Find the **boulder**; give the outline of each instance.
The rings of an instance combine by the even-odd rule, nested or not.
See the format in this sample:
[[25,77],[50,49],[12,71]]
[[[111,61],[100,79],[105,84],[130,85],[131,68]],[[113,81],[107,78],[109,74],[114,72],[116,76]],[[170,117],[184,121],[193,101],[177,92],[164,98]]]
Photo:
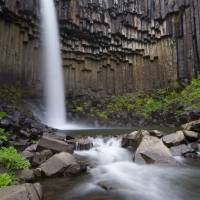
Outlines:
[[150,131],[149,132],[150,136],[156,136],[154,137],[162,138],[163,137],[163,133],[157,130],[152,130]]
[[141,141],[141,140],[143,136],[141,131],[135,131],[127,135],[123,136],[122,141],[122,147],[125,147],[132,146],[135,151],[136,149]]
[[37,144],[33,144],[28,147],[23,151],[26,151],[35,152],[37,148],[39,142],[35,143]]
[[182,131],[177,131],[177,132],[167,135],[162,138],[163,143],[168,147],[171,148],[169,147],[176,146],[182,144],[187,144],[186,140]]
[[62,152],[66,152],[73,153],[74,146],[63,141],[55,139],[56,138],[46,137],[48,136],[43,136],[40,141],[37,147],[37,151],[46,150],[44,149],[49,149],[53,152],[55,153]]
[[31,134],[25,131],[21,130],[20,131],[18,135],[22,138],[30,138],[31,136]]
[[171,152],[173,156],[181,156],[187,153],[191,153],[195,151],[194,150],[186,145],[185,144],[181,144],[181,145],[173,147],[170,148],[170,152]]
[[65,176],[75,176],[79,175],[79,174],[87,171],[87,168],[88,164],[82,161],[77,161],[79,162],[76,162],[70,165],[64,173]]
[[28,181],[33,181],[35,177],[34,172],[33,170],[20,170],[22,171],[18,171],[16,174],[16,176],[19,180],[20,179],[21,182],[24,183]]
[[[26,183],[26,184],[10,186],[0,190],[0,199],[3,200],[42,200],[38,195],[37,191],[35,189],[34,185],[29,183]],[[39,183],[38,184],[39,186]]]
[[183,130],[183,132],[187,140],[188,139],[190,141],[196,141],[200,138],[200,134],[197,132],[185,130]]
[[32,163],[33,166],[37,166],[42,164],[51,157],[53,156],[53,154],[51,150],[47,149],[40,152],[37,152],[35,153],[33,158]]
[[185,156],[183,157],[190,159],[200,160],[200,155],[196,153],[187,153],[183,155]]
[[77,140],[78,145],[77,149],[80,150],[90,150],[88,149],[92,148],[93,145],[90,139],[86,138],[80,138],[78,139]]
[[139,164],[154,164],[152,163],[159,164],[165,164],[175,166],[179,165],[178,163],[173,157],[171,153],[167,147],[165,146],[161,140],[153,136],[149,136],[147,135],[143,137],[141,142],[135,153],[134,161]]
[[93,145],[91,140],[87,138],[80,138],[76,139],[73,139],[67,140],[68,143],[73,145],[75,150],[81,151],[82,150],[89,150]]
[[41,169],[43,173],[47,176],[56,176],[62,174],[67,168],[67,167],[77,161],[76,160],[71,154],[70,154],[66,152],[61,152],[63,153],[56,154],[50,158],[44,163],[40,166]]
[[31,162],[32,166],[38,166],[42,164],[47,160],[46,157],[39,152],[36,152],[34,155],[33,159],[32,160],[32,164]]
[[182,126],[178,129],[182,130],[195,131],[200,132],[200,120],[195,120],[197,121],[194,121],[181,125]]
[[200,151],[200,144],[196,143],[191,143],[190,146],[194,151]]
[[24,151],[20,153],[22,156],[23,157],[30,161],[31,162],[34,156],[34,153],[28,151]]

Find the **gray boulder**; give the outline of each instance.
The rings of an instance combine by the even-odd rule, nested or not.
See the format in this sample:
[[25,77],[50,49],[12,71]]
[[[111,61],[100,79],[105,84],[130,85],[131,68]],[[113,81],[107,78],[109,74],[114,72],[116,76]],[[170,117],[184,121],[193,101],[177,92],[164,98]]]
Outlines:
[[125,147],[132,146],[135,151],[136,149],[140,143],[142,139],[143,136],[141,131],[135,131],[127,135],[123,136],[122,141],[122,147]]
[[177,131],[177,132],[167,135],[162,138],[163,143],[169,148],[173,146],[177,146],[181,144],[187,144],[185,137],[182,131]]
[[57,153],[62,152],[66,152],[73,153],[73,150],[74,146],[70,144],[66,143],[68,142],[63,141],[53,138],[45,136],[43,136],[40,141],[37,147],[37,151],[45,150],[46,149],[50,149],[52,152]]
[[171,152],[173,156],[181,156],[187,153],[191,153],[195,151],[194,150],[186,145],[185,144],[181,144],[181,145],[173,147],[170,148],[170,152]]
[[173,157],[171,153],[168,148],[164,145],[162,141],[156,137],[147,135],[143,137],[141,142],[135,154],[134,161],[139,164],[164,164],[176,166],[179,165],[178,163]]
[[70,154],[66,152],[61,152],[63,153],[56,154],[50,158],[44,163],[40,166],[41,169],[43,173],[47,176],[57,176],[63,173],[67,168],[68,167],[75,162],[76,162],[76,159]]
[[180,130],[182,130],[195,131],[200,132],[200,120],[195,120],[197,121],[194,121],[181,125]]
[[[0,190],[0,199],[3,200],[42,200],[38,194],[33,184],[27,183],[26,184],[10,186]],[[40,184],[38,182],[37,187],[39,187],[41,191],[42,189],[40,188],[42,188]]]
[[85,150],[90,150],[88,149],[92,148],[93,145],[91,140],[87,138],[80,138],[76,139],[73,139],[67,140],[68,143],[73,145],[74,146],[74,150],[80,150],[78,151]]
[[200,134],[197,132],[185,130],[183,130],[183,132],[186,138],[191,141],[196,141],[200,138]]
[[70,165],[64,173],[65,176],[75,176],[79,175],[79,174],[87,171],[87,166],[90,165],[82,161],[78,161]]

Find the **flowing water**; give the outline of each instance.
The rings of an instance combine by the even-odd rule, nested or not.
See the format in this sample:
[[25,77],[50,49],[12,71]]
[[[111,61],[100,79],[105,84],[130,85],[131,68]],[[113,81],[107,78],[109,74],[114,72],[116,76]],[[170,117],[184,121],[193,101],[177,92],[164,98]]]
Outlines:
[[44,49],[44,60],[46,80],[47,102],[47,107],[46,120],[48,125],[58,128],[66,124],[66,115],[65,100],[64,93],[65,95],[64,86],[63,75],[61,55],[60,49],[58,27],[56,13],[54,4],[54,0],[42,0],[41,3],[42,16],[42,20]]
[[79,159],[88,161],[93,167],[89,168],[87,173],[75,178],[62,178],[43,180],[42,184],[45,189],[45,200],[79,200],[77,199],[86,200],[102,200],[106,199],[111,200],[181,200],[195,200],[200,199],[200,162],[186,162],[185,158],[178,157],[177,159],[181,165],[181,167],[172,168],[172,167],[149,165],[138,165],[132,162],[133,156],[130,150],[121,148],[121,139],[114,138],[106,139],[99,137],[98,139],[90,138],[94,144],[93,148],[88,151],[75,151],[74,155]]

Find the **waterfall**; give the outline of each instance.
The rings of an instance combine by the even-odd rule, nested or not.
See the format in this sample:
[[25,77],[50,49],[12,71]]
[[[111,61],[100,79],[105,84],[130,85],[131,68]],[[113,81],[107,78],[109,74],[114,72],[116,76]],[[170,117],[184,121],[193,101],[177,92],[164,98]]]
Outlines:
[[46,120],[48,125],[53,126],[51,127],[59,128],[66,124],[66,117],[65,98],[64,93],[65,95],[64,87],[63,74],[61,54],[59,40],[59,34],[58,29],[57,18],[54,4],[54,0],[41,0],[41,6],[43,35],[44,49],[44,56],[43,54],[44,60],[45,69],[46,87],[46,91],[47,101],[46,99],[47,107]]

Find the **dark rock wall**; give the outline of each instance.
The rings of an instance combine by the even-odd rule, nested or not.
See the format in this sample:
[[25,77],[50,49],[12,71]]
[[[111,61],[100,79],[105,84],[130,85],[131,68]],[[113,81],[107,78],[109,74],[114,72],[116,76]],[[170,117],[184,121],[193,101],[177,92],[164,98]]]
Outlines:
[[[139,90],[163,87],[173,84],[178,80],[188,79],[189,80],[199,74],[199,66],[200,44],[199,36],[200,24],[200,2],[197,0],[57,0],[55,2],[60,24],[61,46],[63,53],[63,59],[65,82],[67,91],[73,91],[76,95],[87,94],[92,91],[101,94],[120,94]],[[23,84],[39,88],[42,84],[42,79],[39,72],[41,68],[39,41],[39,2],[36,0],[0,0],[0,22],[1,26],[0,31],[0,52],[4,55],[0,57],[1,74],[8,74],[15,79],[23,80]],[[5,82],[8,80],[5,75]],[[16,39],[12,42],[12,37]]]
[[34,0],[0,0],[0,84],[3,85],[5,84],[10,86],[12,85],[16,86],[21,84],[26,91],[34,92],[40,89],[43,84],[43,80],[41,70],[41,59],[40,38],[40,28],[39,11],[38,2]]

